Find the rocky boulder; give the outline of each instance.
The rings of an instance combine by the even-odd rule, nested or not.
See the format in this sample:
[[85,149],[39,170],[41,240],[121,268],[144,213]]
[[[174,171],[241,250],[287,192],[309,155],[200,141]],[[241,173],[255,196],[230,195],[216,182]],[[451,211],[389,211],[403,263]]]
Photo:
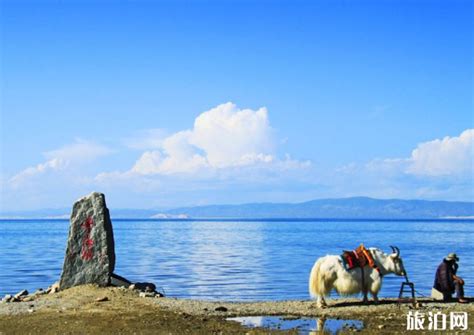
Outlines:
[[69,233],[64,263],[59,285],[60,289],[64,289],[78,285],[87,284],[96,284],[102,286],[106,286],[110,284],[111,276],[115,266],[115,256],[113,232],[109,212],[106,206],[104,194],[95,192],[87,196],[80,199],[74,204],[71,216],[70,223]]

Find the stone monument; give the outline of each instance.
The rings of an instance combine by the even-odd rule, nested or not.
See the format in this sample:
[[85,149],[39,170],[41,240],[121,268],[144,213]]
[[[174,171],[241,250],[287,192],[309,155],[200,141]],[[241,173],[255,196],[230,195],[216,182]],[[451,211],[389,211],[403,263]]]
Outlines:
[[104,194],[95,192],[80,199],[74,204],[71,216],[69,232],[66,251],[63,268],[60,280],[60,289],[64,289],[78,285],[87,284],[96,284],[102,286],[111,285],[112,275],[115,265],[115,257],[113,231],[109,213],[109,211],[106,206]]

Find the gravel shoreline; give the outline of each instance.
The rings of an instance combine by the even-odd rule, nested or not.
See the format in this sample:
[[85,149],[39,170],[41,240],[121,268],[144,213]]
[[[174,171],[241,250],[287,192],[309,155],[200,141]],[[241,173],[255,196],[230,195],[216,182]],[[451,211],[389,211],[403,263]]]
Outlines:
[[[364,324],[363,333],[406,333],[407,312],[415,310],[424,313],[440,311],[445,314],[452,312],[468,312],[470,330],[474,329],[474,306],[472,302],[468,304],[434,302],[425,298],[419,299],[416,307],[409,303],[398,304],[396,299],[383,299],[380,304],[362,305],[359,299],[345,299],[331,300],[329,308],[318,309],[315,301],[306,300],[300,301],[226,302],[215,302],[172,298],[142,297],[132,290],[111,287],[102,288],[92,285],[85,285],[51,294],[39,295],[33,301],[23,302],[0,303],[0,334],[29,333],[33,334],[46,333],[141,333],[165,333],[179,334],[188,332],[195,333],[278,333],[280,332],[257,328],[252,329],[246,328],[235,322],[226,321],[226,318],[240,316],[269,316],[306,317],[314,319],[338,319],[361,320]],[[298,333],[295,331],[289,331],[285,333]],[[355,330],[345,329],[350,332]]]

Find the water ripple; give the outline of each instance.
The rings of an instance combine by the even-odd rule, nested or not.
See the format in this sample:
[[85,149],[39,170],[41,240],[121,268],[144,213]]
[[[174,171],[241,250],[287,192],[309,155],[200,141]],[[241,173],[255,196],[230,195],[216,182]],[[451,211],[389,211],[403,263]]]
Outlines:
[[[153,281],[170,296],[216,300],[263,300],[308,299],[307,284],[309,272],[316,259],[327,254],[338,254],[344,249],[353,249],[360,243],[389,251],[389,245],[396,245],[400,248],[410,279],[415,282],[417,290],[426,295],[430,292],[434,273],[438,264],[447,253],[456,251],[461,258],[459,275],[466,279],[466,295],[474,295],[474,256],[472,242],[474,238],[474,222],[366,222],[310,221],[300,222],[218,221],[206,222],[144,221],[114,221],[117,260],[116,272],[134,281]],[[48,286],[59,278],[62,266],[68,231],[68,221],[6,221],[0,221],[0,294],[13,293],[25,288],[29,290]],[[394,276],[386,276],[380,296],[396,296],[402,279]]]

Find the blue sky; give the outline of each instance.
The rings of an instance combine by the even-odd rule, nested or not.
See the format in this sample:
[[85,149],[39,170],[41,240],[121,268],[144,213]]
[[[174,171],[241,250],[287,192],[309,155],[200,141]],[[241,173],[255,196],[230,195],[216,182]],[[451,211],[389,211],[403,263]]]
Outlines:
[[214,203],[237,203],[259,201],[301,201],[317,198],[363,195],[385,198],[407,198],[467,200],[474,198],[473,165],[472,1],[220,1],[70,1],[5,1],[1,5],[2,50],[1,173],[2,194],[1,210],[68,207],[78,197],[93,190],[105,192],[111,207],[155,208]]

